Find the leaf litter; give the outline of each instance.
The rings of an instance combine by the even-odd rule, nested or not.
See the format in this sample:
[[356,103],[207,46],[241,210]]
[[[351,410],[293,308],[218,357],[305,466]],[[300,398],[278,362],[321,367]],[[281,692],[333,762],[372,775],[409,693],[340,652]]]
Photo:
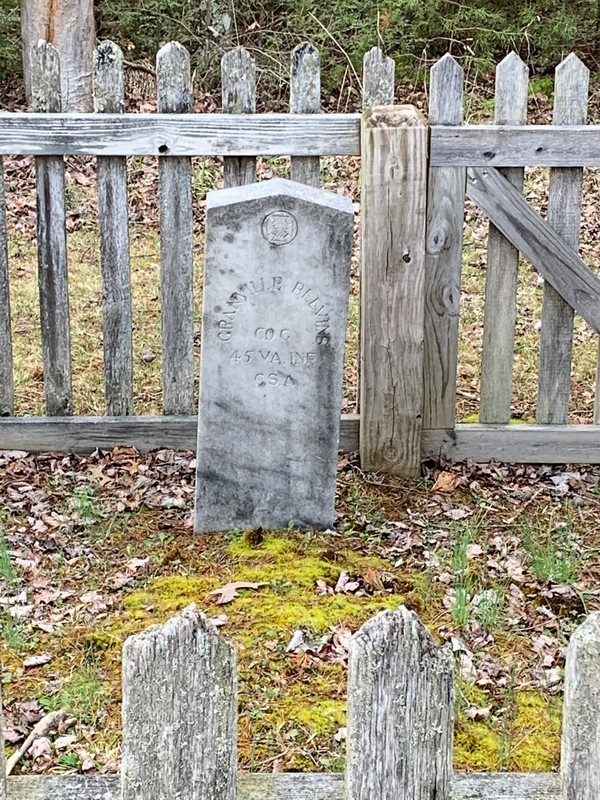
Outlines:
[[[195,462],[191,453],[160,450],[144,455],[129,446],[86,456],[0,451],[0,490],[4,504],[1,526],[0,612],[3,618],[4,729],[9,753],[17,753],[46,715],[66,709],[64,721],[34,738],[13,768],[24,772],[111,771],[118,767],[120,713],[118,671],[121,643],[127,635],[168,617],[190,599],[199,603],[240,652],[241,684],[240,754],[243,766],[264,770],[275,762],[283,769],[327,768],[342,759],[346,665],[351,636],[374,610],[405,602],[454,653],[458,685],[457,742],[470,725],[484,725],[492,734],[519,724],[515,698],[533,693],[545,704],[562,693],[562,673],[568,636],[588,612],[600,608],[598,542],[596,532],[600,474],[598,469],[488,464],[427,464],[424,482],[365,475],[348,455],[339,460],[337,518],[334,530],[318,535],[292,531],[204,538],[190,534]],[[528,763],[527,734],[515,726],[515,754],[507,767],[521,768]],[[305,559],[311,565],[306,599],[299,604],[298,572]],[[210,615],[212,604],[229,606],[228,615]],[[458,746],[459,767],[469,767],[469,758]],[[323,612],[343,602],[331,623]],[[154,586],[163,586],[175,599],[166,601]],[[267,744],[256,746],[257,724]]]

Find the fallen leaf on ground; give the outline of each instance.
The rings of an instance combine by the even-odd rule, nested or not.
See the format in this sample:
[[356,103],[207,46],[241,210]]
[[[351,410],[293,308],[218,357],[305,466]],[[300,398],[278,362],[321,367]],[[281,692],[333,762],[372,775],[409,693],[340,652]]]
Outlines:
[[34,655],[24,659],[23,664],[24,668],[29,668],[41,666],[48,663],[52,661],[52,656],[47,653],[41,653],[43,654]]
[[265,585],[265,582],[255,583],[251,582],[240,581],[236,582],[230,582],[219,588],[208,593],[207,597],[217,596],[216,603],[220,605],[230,603],[234,598],[238,596],[238,589],[251,589],[256,590]]
[[442,493],[448,494],[454,491],[459,484],[461,479],[459,474],[445,471],[441,471],[438,475],[434,484],[432,491]]

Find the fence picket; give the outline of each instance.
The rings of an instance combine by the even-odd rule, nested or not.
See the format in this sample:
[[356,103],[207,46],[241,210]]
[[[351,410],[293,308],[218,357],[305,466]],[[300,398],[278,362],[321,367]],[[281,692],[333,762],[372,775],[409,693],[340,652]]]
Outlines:
[[0,157],[0,417],[12,415],[14,411],[14,395],[12,345],[10,304],[8,251],[8,245],[6,223],[4,181],[4,172],[2,159]]
[[235,653],[206,618],[191,605],[179,616],[127,639],[123,651],[123,747],[121,773],[123,800],[152,800],[156,798],[201,798],[205,800],[235,800],[237,760],[237,681]]
[[376,106],[393,105],[394,99],[395,61],[389,57],[385,56],[379,47],[374,47],[365,54],[363,60],[363,96],[362,100],[363,108],[368,108]]
[[[163,374],[163,413],[170,415],[194,414],[194,341],[192,163],[188,157],[159,158],[159,175],[161,291],[162,368]],[[192,90],[189,52],[177,42],[170,42],[157,53],[158,113],[186,113],[192,111]]]
[[[52,416],[71,415],[73,410],[72,391],[67,256],[65,213],[65,195],[64,162],[62,156],[40,156],[35,159],[36,169],[38,263],[38,273],[44,380],[47,415]],[[41,40],[32,50],[32,78],[34,111],[48,113],[61,111],[59,57],[55,47]]]
[[[97,172],[98,212],[103,293],[103,337],[106,415],[111,416],[126,416],[133,414],[133,371],[131,289],[129,251],[127,184],[127,166],[125,157],[97,157]],[[99,113],[124,113],[124,89],[123,56],[119,46],[107,40],[94,51],[94,110]]]
[[[427,250],[425,260],[425,351],[423,427],[434,429],[453,428],[455,423],[456,385],[458,350],[460,287],[462,257],[465,177],[465,170],[460,168],[430,167],[428,178],[427,224]],[[462,122],[464,74],[462,69],[449,53],[431,68],[430,77],[429,124],[459,126]]]
[[[490,223],[488,245],[486,279],[479,422],[485,423],[508,424],[511,415],[513,351],[516,319],[516,301],[519,254],[515,247]],[[528,68],[517,54],[512,52],[497,66],[495,93],[495,125],[524,125],[527,119]],[[522,192],[524,173],[523,168],[506,168],[501,171],[516,189]]]
[[353,637],[349,652],[346,786],[347,800],[397,800],[450,800],[452,772],[453,714],[453,662],[449,651],[439,648],[414,613],[402,606],[395,612],[385,611],[368,621]]
[[563,788],[563,800],[596,800],[600,795],[600,612],[594,612],[588,616],[584,623],[574,632],[568,645],[566,661],[561,759],[561,773]]
[[361,402],[360,449],[362,467],[368,470],[382,470],[392,474],[415,475],[420,473],[423,394],[423,304],[427,165],[427,127],[421,114],[412,106],[388,106],[369,109],[363,113],[361,144],[362,150],[361,188],[362,206],[361,343]]
[[[254,60],[244,48],[239,47],[224,54],[221,61],[222,81],[222,103],[223,111],[227,113],[254,113],[256,105],[256,72]],[[223,163],[224,188],[249,184],[256,181],[256,159],[252,157],[224,157]]]
[[[570,391],[574,312],[572,308],[547,281],[544,285],[541,324],[540,354],[536,421],[540,424],[567,424]],[[583,168],[552,168],[550,172],[548,222],[573,250],[578,251],[583,179]],[[555,70],[555,83],[553,125],[576,125],[585,124],[587,116],[589,70],[573,52]]]
[[[291,59],[290,82],[290,113],[320,113],[320,53],[311,43],[303,42],[292,50]],[[320,187],[320,157],[291,157],[291,178],[295,181],[316,187]]]

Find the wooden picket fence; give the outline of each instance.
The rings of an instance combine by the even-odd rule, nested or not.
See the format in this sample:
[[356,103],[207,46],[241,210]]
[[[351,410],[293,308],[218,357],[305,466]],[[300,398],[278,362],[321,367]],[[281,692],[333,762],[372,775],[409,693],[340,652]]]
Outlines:
[[[123,744],[120,776],[11,776],[5,784],[0,763],[0,800],[166,800],[173,797],[188,800],[343,800],[597,800],[600,794],[600,613],[592,614],[572,636],[567,655],[564,702],[561,774],[453,774],[452,763],[454,705],[453,658],[450,649],[438,647],[414,614],[402,606],[397,612],[385,611],[368,621],[351,640],[348,673],[347,753],[345,774],[281,774],[237,773],[237,681],[235,652],[209,621],[192,606],[175,618],[127,639],[123,652]],[[3,752],[0,727],[0,760]]]
[[[36,160],[41,327],[47,417],[14,417],[8,266],[2,176],[0,171],[0,417],[0,446],[15,449],[84,451],[130,443],[144,450],[159,446],[194,449],[195,441],[191,156],[222,156],[226,187],[256,181],[256,156],[291,155],[291,178],[318,186],[321,156],[361,155],[361,259],[360,414],[342,416],[340,450],[359,451],[364,468],[404,475],[418,474],[422,458],[441,455],[454,460],[574,463],[600,463],[600,402],[592,425],[567,425],[574,309],[600,332],[600,282],[577,255],[583,166],[600,165],[599,126],[585,125],[589,70],[572,54],[556,70],[554,125],[526,125],[527,67],[512,53],[497,68],[495,125],[462,125],[463,72],[448,54],[431,69],[428,123],[413,106],[394,106],[394,63],[375,48],[364,57],[363,114],[320,114],[319,53],[306,42],[291,53],[290,114],[256,114],[255,68],[251,56],[239,47],[223,57],[223,114],[192,114],[189,55],[177,42],[163,47],[157,55],[158,114],[124,114],[122,52],[110,41],[97,48],[94,73],[96,114],[60,114],[59,59],[53,47],[41,42],[33,53],[35,113],[0,115],[0,154],[34,155]],[[73,417],[65,221],[64,155],[97,155],[98,206],[103,292],[106,417]],[[159,156],[163,402],[164,417],[134,416],[126,156]],[[490,217],[479,424],[455,424],[464,191]],[[526,256],[545,278],[536,425],[509,426],[519,252]],[[521,195],[525,165],[551,167],[548,222],[535,213]]]

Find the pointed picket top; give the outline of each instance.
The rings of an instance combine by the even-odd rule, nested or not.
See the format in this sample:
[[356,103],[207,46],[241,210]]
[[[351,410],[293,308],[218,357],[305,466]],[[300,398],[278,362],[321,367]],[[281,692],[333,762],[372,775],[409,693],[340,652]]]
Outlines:
[[587,110],[589,86],[589,70],[575,53],[570,53],[557,67],[555,71],[555,82],[553,124],[570,125],[585,124],[587,119]]
[[568,645],[565,669],[563,728],[561,754],[561,771],[564,800],[596,800],[600,795],[600,761],[598,756],[600,746],[600,612],[593,612],[574,632]]
[[221,60],[222,82],[222,101],[223,111],[230,113],[254,113],[256,105],[256,71],[255,62],[249,52],[241,46],[225,53]]
[[173,41],[166,44],[158,52],[156,58],[158,113],[186,113],[192,111],[192,93],[190,59],[187,49],[178,42]]
[[414,613],[402,606],[395,611],[384,611],[367,621],[352,638],[349,650],[346,791],[346,800],[394,800],[399,797],[409,800],[449,800],[452,771],[453,713],[454,702],[452,653],[447,649],[439,647]]
[[93,63],[94,111],[102,113],[124,113],[124,84],[123,55],[121,49],[113,41],[104,41],[94,50]]
[[434,64],[430,71],[429,121],[431,124],[458,125],[462,123],[463,108],[464,70],[450,53],[446,54]]
[[363,60],[363,108],[384,105],[391,105],[394,101],[395,62],[392,58],[385,56],[379,47],[374,47],[365,54]]
[[32,94],[32,103],[34,112],[53,113],[62,111],[60,77],[60,61],[58,52],[54,46],[41,39],[31,50]]
[[291,54],[290,85],[290,112],[295,113],[318,113],[320,109],[320,53],[310,42],[303,42],[294,48]]
[[121,767],[121,800],[152,800],[156,798],[202,798],[206,800],[236,800],[237,740],[237,677],[235,652],[208,619],[192,605],[162,625],[152,627],[127,639],[123,648],[123,747]]
[[499,125],[512,124],[525,124],[527,120],[527,100],[529,75],[527,66],[515,51],[511,51],[498,65],[496,71],[495,94],[495,123]]

